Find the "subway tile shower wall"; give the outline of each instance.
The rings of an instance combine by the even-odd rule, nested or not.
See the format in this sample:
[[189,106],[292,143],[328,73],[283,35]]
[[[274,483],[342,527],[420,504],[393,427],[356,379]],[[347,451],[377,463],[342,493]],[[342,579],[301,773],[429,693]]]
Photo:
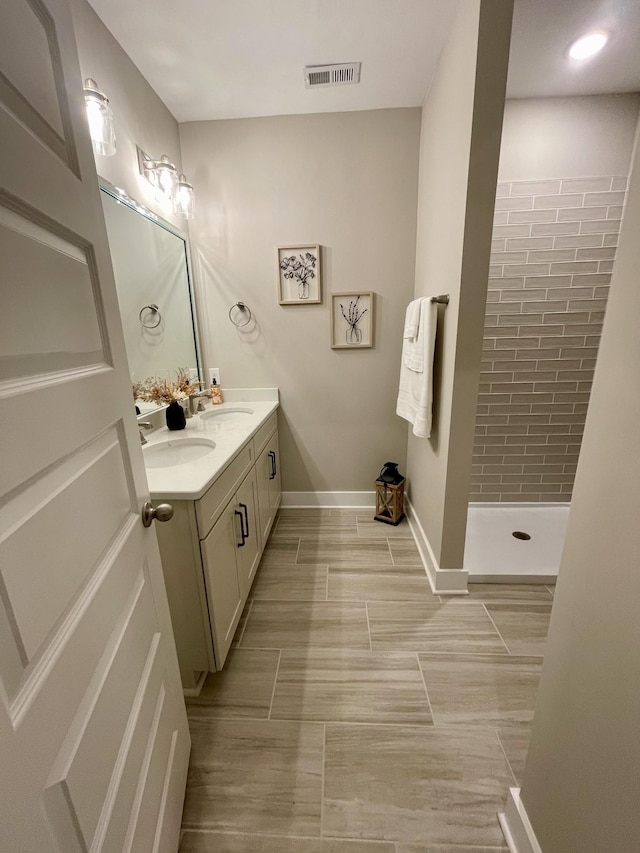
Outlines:
[[478,400],[470,500],[491,502],[561,502],[570,501],[582,437],[625,200],[627,177],[600,177],[594,178],[498,183],[484,336],[483,361]]

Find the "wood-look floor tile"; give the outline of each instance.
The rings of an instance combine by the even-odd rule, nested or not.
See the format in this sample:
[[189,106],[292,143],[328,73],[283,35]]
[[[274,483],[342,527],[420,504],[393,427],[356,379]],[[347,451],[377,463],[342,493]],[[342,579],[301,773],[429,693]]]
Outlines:
[[271,719],[412,724],[429,725],[431,720],[428,702],[416,656],[411,654],[337,650],[282,651],[271,712]]
[[275,602],[254,599],[253,605],[240,647],[290,649],[325,648],[370,650],[366,610],[365,603],[355,603],[317,601]]
[[484,605],[504,640],[511,654],[538,656],[544,655],[551,611],[551,606],[534,604],[508,604],[488,603]]
[[299,537],[293,537],[287,540],[282,539],[276,540],[269,539],[269,542],[264,550],[260,565],[262,567],[273,564],[278,565],[295,563],[298,551],[300,541]]
[[429,727],[334,725],[329,723],[326,728],[323,834],[339,836],[437,844],[479,844],[499,846],[504,842],[496,815],[503,806],[506,792],[512,780],[506,760],[493,731],[471,733],[460,730],[445,731]]
[[504,846],[495,847],[495,846],[488,847],[484,846],[450,845],[449,844],[441,845],[407,844],[396,844],[396,853],[509,853],[508,847]]
[[454,655],[420,654],[419,658],[436,724],[485,725],[489,726],[526,724],[532,720],[542,661],[536,657],[521,657],[506,655]]
[[337,839],[324,839],[251,834],[233,834],[204,831],[186,831],[184,835],[178,853],[395,853],[395,844],[387,842],[367,842]]
[[374,602],[368,604],[369,623],[373,650],[405,650],[448,653],[508,654],[505,647],[481,603],[452,601],[441,602]]
[[298,518],[303,520],[313,518],[327,518],[331,515],[333,511],[331,508],[327,508],[281,507],[278,512],[277,519],[286,518]]
[[338,567],[344,566],[377,568],[382,567],[392,567],[393,564],[387,540],[369,540],[359,539],[355,534],[351,539],[333,539],[329,537],[315,536],[302,536],[297,560],[298,564],[325,564]]
[[256,599],[269,600],[326,600],[328,567],[325,565],[270,564],[260,567],[251,591],[251,596]]
[[187,699],[187,707],[190,717],[239,717],[268,718],[279,656],[279,652],[272,650],[246,650],[237,648],[230,651],[222,671],[209,674],[199,696]]
[[495,584],[475,583],[469,583],[467,600],[492,601],[534,602],[551,603],[553,598],[547,587],[542,584],[507,584],[499,583]]
[[396,853],[509,853],[508,848],[504,846],[497,847],[493,846],[489,847],[483,846],[451,845],[447,844],[443,845],[403,844],[396,844]]
[[232,644],[232,648],[236,648],[238,647],[246,626],[248,615],[253,605],[253,599],[248,598],[233,638]]
[[415,567],[415,573],[407,573],[391,569],[384,573],[380,571],[370,572],[361,571],[355,572],[329,570],[328,599],[357,600],[408,600],[412,601],[421,600],[438,601],[431,591],[429,582],[422,568]]
[[414,540],[413,539],[393,538],[388,539],[394,565],[398,566],[407,565],[413,565],[424,566]]
[[309,537],[345,538],[356,537],[358,533],[356,519],[337,516],[323,516],[306,518],[302,517],[286,517],[279,519],[271,538],[274,542],[284,538],[299,537]]
[[414,541],[406,518],[396,526],[375,520],[372,515],[360,515],[357,517],[358,535],[363,538],[400,538]]
[[323,726],[319,724],[269,721],[243,721],[199,718],[190,720],[192,748],[182,826],[186,829],[203,828],[234,832],[256,832],[320,836],[320,826],[323,752]]
[[521,784],[530,743],[531,733],[531,727],[513,727],[511,728],[498,728],[497,733],[512,770],[517,784]]

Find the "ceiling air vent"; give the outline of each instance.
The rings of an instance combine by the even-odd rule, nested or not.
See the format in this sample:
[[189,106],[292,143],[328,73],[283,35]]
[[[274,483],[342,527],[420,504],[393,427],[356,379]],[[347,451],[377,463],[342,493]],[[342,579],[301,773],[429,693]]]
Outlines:
[[304,68],[305,78],[305,84],[306,88],[314,88],[356,84],[360,82],[360,74],[361,62],[349,63],[326,65],[308,66]]

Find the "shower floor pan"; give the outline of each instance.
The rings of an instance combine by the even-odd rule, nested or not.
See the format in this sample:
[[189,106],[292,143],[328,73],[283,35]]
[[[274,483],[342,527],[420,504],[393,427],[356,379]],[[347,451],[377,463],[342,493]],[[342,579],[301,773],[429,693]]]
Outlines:
[[[554,583],[557,576],[563,548],[569,512],[569,504],[505,504],[469,503],[464,561],[464,568],[469,572],[469,582],[538,583]],[[513,533],[524,533],[530,535],[530,539],[514,537]]]

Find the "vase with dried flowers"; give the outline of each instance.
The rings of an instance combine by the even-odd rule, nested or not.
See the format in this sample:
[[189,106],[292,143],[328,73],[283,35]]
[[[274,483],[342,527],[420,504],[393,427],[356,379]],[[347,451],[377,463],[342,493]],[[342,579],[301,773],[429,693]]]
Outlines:
[[176,371],[176,377],[175,381],[168,377],[163,378],[155,377],[150,377],[141,383],[137,383],[134,390],[138,397],[148,402],[154,402],[160,405],[167,404],[166,417],[167,429],[174,430],[184,429],[186,425],[185,413],[181,403],[200,388],[200,382],[191,382],[187,368],[181,368]]

